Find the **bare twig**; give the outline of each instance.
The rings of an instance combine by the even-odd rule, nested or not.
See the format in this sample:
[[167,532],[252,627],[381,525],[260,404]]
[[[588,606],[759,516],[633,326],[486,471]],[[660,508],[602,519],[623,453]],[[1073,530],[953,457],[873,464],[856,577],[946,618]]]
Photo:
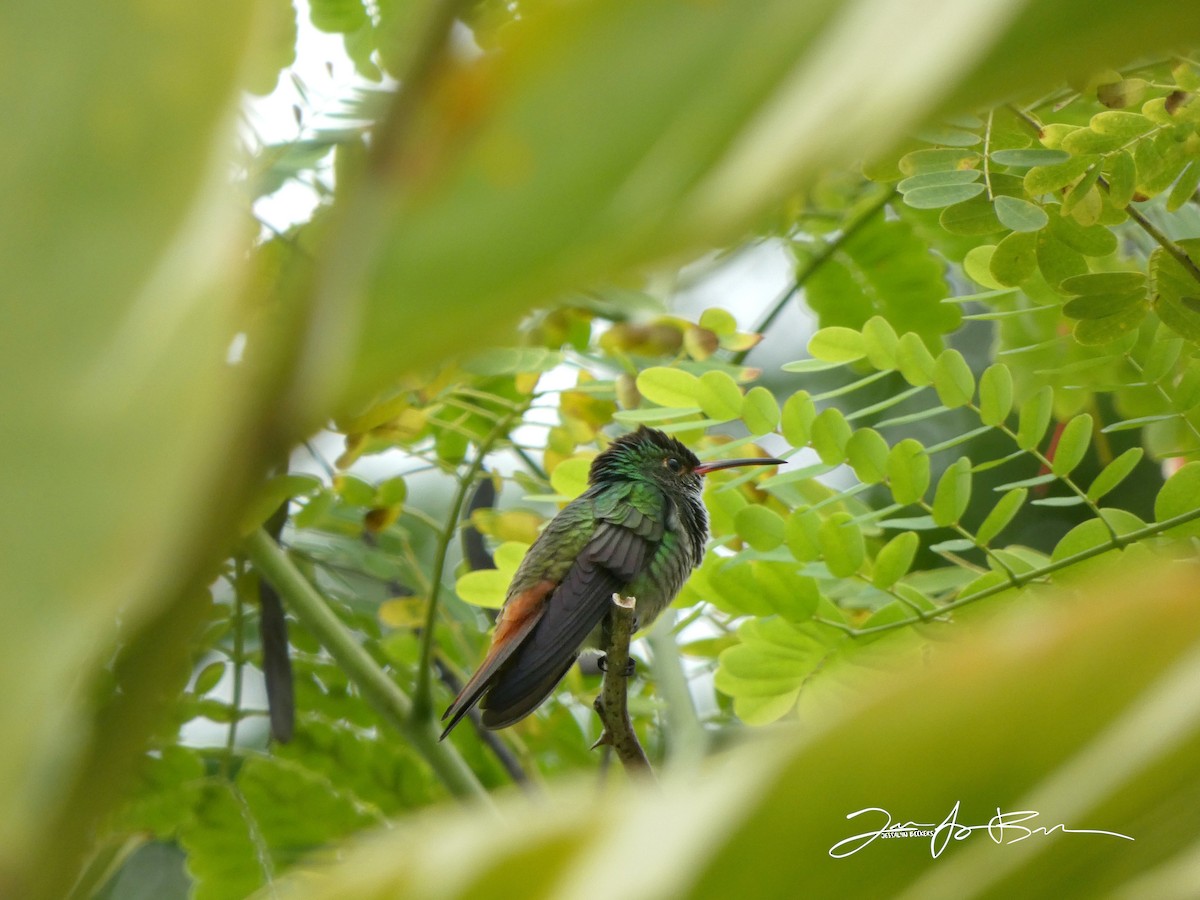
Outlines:
[[634,731],[628,711],[627,700],[628,669],[630,661],[629,646],[634,627],[636,597],[624,598],[614,593],[610,619],[608,643],[605,648],[607,664],[601,692],[594,704],[604,730],[594,746],[610,745],[628,773],[652,777],[652,769]]

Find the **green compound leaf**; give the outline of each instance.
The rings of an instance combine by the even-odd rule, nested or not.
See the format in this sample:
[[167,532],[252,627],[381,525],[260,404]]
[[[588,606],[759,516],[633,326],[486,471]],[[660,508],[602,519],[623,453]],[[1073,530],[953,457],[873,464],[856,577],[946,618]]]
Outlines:
[[700,379],[691,373],[669,367],[651,367],[638,374],[636,381],[638,390],[641,395],[652,402],[664,407],[673,408],[693,407],[698,405],[698,396],[700,392]]
[[865,558],[865,545],[862,533],[860,528],[849,513],[837,512],[830,516],[821,523],[819,534],[821,554],[832,576],[844,578],[852,576],[861,568]]
[[811,425],[811,442],[813,448],[824,463],[831,465],[840,464],[846,460],[847,446],[850,439],[852,430],[841,411],[833,407],[828,407],[816,416]]
[[1017,445],[1024,450],[1031,450],[1040,443],[1050,422],[1053,410],[1053,390],[1045,385],[1021,407],[1017,435]]
[[871,579],[874,586],[882,590],[886,590],[907,573],[912,564],[920,543],[918,535],[912,531],[905,531],[895,536],[878,552],[872,568]]
[[954,349],[947,349],[938,356],[935,362],[933,372],[933,384],[941,402],[948,408],[956,408],[970,403],[974,395],[975,382],[969,366],[960,352]]
[[[941,303],[948,292],[944,265],[929,252],[929,247],[909,222],[902,220],[891,221],[878,217],[870,221],[842,243],[838,251],[810,276],[805,285],[805,297],[810,308],[818,314],[820,326],[841,326],[858,330],[874,315],[885,316],[898,333],[916,332],[931,346],[940,346],[940,336],[957,328],[961,321],[961,310]],[[859,333],[857,351],[865,353]]]
[[1051,467],[1053,473],[1061,477],[1066,476],[1077,467],[1087,453],[1093,430],[1093,418],[1088,414],[1084,413],[1076,416],[1069,421],[1061,432],[1054,454]]
[[922,498],[930,482],[930,462],[923,446],[914,439],[906,438],[894,446],[888,456],[887,469],[889,485],[896,502],[903,505],[914,503]]
[[1134,447],[1127,450],[1109,463],[1096,477],[1086,491],[1087,497],[1094,502],[1099,500],[1114,489],[1126,478],[1130,475],[1144,456],[1144,450],[1140,447]]
[[976,533],[976,539],[982,545],[986,546],[1009,524],[1017,514],[1026,500],[1028,493],[1027,488],[1016,488],[1009,491],[1001,498],[984,519]]
[[780,409],[772,393],[766,387],[758,386],[751,389],[745,396],[743,400],[741,414],[742,419],[751,433],[756,436],[764,435],[773,431],[780,422]]
[[969,504],[971,493],[972,475],[970,458],[961,457],[945,470],[937,486],[931,514],[936,524],[945,527],[958,522]]
[[981,377],[979,386],[980,402],[980,418],[983,423],[990,426],[998,426],[1006,420],[1012,408],[1013,400],[1013,380],[1011,371],[1006,365],[998,363],[988,367]]
[[813,622],[794,624],[776,616],[768,619],[752,619],[743,624],[737,631],[739,643],[720,653],[714,684],[720,692],[733,698],[735,713],[745,722],[755,725],[769,724],[790,712],[794,706],[802,686],[818,672],[846,637],[829,627]]
[[806,446],[809,442],[811,433],[811,426],[817,414],[815,406],[808,391],[800,390],[786,400],[781,413],[781,429],[784,437],[792,446],[798,448]]
[[860,428],[851,435],[845,446],[846,458],[859,480],[865,484],[874,484],[882,482],[887,477],[887,465],[889,449],[887,442],[878,432],[870,428]]

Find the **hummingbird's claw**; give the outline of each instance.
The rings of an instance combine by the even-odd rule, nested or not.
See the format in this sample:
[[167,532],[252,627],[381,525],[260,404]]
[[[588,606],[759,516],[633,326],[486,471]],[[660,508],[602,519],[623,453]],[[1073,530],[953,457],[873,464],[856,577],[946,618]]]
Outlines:
[[[628,678],[633,676],[636,672],[636,660],[630,656],[626,663],[623,675]],[[597,660],[597,666],[601,672],[608,672],[608,664],[607,655],[601,655]]]

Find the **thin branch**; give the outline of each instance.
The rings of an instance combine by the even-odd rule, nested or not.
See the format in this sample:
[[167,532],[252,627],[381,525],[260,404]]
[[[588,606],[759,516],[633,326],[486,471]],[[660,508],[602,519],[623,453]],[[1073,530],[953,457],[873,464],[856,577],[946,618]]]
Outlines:
[[[775,302],[759,324],[752,329],[755,333],[764,334],[787,305],[802,289],[808,280],[816,274],[849,240],[896,196],[897,190],[893,187],[880,193],[876,199],[849,222],[837,237],[829,243],[798,273],[794,282]],[[741,365],[753,348],[748,348],[732,355],[731,362],[735,365]]]
[[438,540],[433,568],[431,573],[428,607],[426,613],[412,714],[416,717],[432,720],[432,696],[431,679],[435,624],[448,550],[457,530],[466,496],[472,487],[486,457],[499,437],[508,430],[514,418],[519,418],[524,413],[524,408],[511,411],[503,416],[480,443],[470,464],[459,480],[444,529]]
[[609,618],[610,626],[606,654],[606,668],[601,692],[594,705],[601,720],[603,731],[593,748],[605,745],[612,747],[628,774],[653,778],[652,769],[634,731],[627,705],[628,668],[630,663],[629,646],[634,627],[636,598],[624,598],[615,593]]
[[[242,711],[242,695],[244,668],[244,631],[245,627],[243,593],[241,587],[244,583],[244,560],[240,557],[235,560],[236,575],[233,585],[234,606],[232,615],[233,625],[233,672],[231,698],[231,705],[234,710]],[[227,778],[231,777],[237,740],[237,728],[242,716],[233,714],[230,719],[224,755],[221,761],[222,774]]]
[[[1180,246],[1170,239],[1152,223],[1138,210],[1131,204],[1124,209],[1136,223],[1189,273],[1196,282],[1200,284],[1200,268],[1185,252]],[[1097,183],[1106,191],[1110,188],[1102,176]]]
[[449,790],[458,797],[483,799],[487,797],[486,791],[452,745],[439,743],[431,723],[412,720],[412,701],[380,667],[276,543],[261,528],[245,539],[243,546],[246,554],[262,576],[272,583],[297,619],[325,648],[367,700],[393,728],[408,740],[415,751],[422,756]]
[[[961,608],[1005,591],[1024,587],[1053,573],[1113,550],[1120,549],[1143,539],[1161,535],[1173,528],[1200,519],[1200,507],[1120,535],[1109,541],[1016,575],[1012,582],[1006,581],[970,594],[938,607],[933,615],[939,617],[945,613]],[[918,624],[929,620],[915,617],[861,629],[831,620],[814,616],[816,621],[836,628],[855,638],[880,633]]]

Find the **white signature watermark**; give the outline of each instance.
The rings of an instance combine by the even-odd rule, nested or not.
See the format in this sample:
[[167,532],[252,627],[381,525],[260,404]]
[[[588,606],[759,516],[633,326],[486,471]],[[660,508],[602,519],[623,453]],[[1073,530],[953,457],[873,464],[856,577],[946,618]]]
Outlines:
[[957,822],[961,802],[956,802],[948,815],[941,823],[893,822],[891,814],[882,808],[870,807],[858,810],[847,815],[848,820],[875,813],[881,820],[879,827],[850,836],[834,844],[828,852],[832,858],[843,858],[858,852],[876,840],[907,837],[929,838],[932,858],[939,857],[951,841],[964,841],[976,831],[985,831],[990,839],[997,844],[1015,844],[1037,835],[1048,835],[1056,831],[1064,833],[1105,835],[1132,841],[1133,837],[1115,832],[1091,829],[1072,829],[1062,825],[1028,827],[1022,824],[1038,817],[1040,813],[1030,810],[1003,812],[998,808],[995,815],[986,824],[966,825]]

